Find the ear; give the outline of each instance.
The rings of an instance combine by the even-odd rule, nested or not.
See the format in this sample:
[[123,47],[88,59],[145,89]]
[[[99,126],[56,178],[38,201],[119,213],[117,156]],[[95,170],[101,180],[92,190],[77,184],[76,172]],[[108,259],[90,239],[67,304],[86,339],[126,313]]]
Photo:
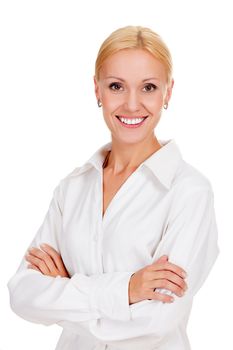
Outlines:
[[97,81],[95,75],[93,77],[95,88],[95,93],[97,100],[100,98],[99,93],[99,86]]
[[168,103],[170,99],[172,94],[172,90],[174,85],[174,80],[173,78],[170,84],[167,88],[167,91],[165,99],[165,103]]

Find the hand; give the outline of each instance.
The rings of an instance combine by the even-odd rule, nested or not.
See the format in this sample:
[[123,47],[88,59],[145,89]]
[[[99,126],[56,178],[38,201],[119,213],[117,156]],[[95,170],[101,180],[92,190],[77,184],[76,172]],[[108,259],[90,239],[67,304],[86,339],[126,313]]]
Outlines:
[[182,274],[186,272],[182,268],[169,262],[167,256],[161,256],[157,261],[152,264],[145,267],[139,270],[132,275],[129,282],[129,305],[146,299],[153,300],[157,300],[165,302],[170,302],[175,301],[173,297],[162,293],[154,292],[154,289],[158,288],[162,288],[167,289],[173,292],[178,296],[183,296],[182,291],[183,292],[187,289],[187,285]]
[[70,277],[63,262],[61,255],[57,252],[54,248],[47,244],[44,244],[40,245],[41,249],[33,247],[29,249],[29,254],[25,256],[25,259],[30,263],[27,267],[38,271],[45,275],[54,277],[58,276],[65,277],[71,278]]

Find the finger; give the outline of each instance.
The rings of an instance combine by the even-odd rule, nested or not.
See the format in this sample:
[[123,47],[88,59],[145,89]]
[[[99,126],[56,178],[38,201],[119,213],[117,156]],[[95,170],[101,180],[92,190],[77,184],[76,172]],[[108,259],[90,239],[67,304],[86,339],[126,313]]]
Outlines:
[[148,287],[151,288],[153,287],[154,283],[155,280],[159,280],[164,279],[169,281],[175,284],[179,287],[185,290],[187,289],[187,282],[186,284],[185,280],[175,273],[174,273],[170,271],[165,270],[161,271],[151,272],[151,278],[149,282],[148,283]]
[[27,268],[35,270],[41,272],[39,268],[38,268],[34,265],[29,264],[27,267]]
[[45,252],[37,248],[33,247],[29,249],[30,254],[44,261],[48,268],[51,273],[55,273],[57,269],[56,266],[50,256]]
[[160,257],[156,262],[158,263],[158,262],[162,263],[167,261],[168,260],[168,256],[166,255],[164,255]]
[[48,275],[50,274],[50,272],[44,261],[30,254],[29,254],[25,256],[25,259],[33,265],[40,269],[40,270],[43,274]]
[[187,277],[187,275],[184,269],[183,269],[177,265],[173,264],[168,261],[166,262],[161,264],[156,262],[150,265],[150,271],[155,271],[166,270],[171,271],[175,273],[181,277],[183,278]]
[[59,252],[58,252],[51,246],[47,244],[44,243],[40,245],[43,250],[48,254],[50,255],[56,266],[59,271],[64,271],[65,267],[61,256]]
[[174,301],[174,297],[170,296],[169,295],[157,292],[150,292],[148,295],[148,299],[151,300],[156,300],[167,303],[172,303]]
[[151,288],[161,288],[166,289],[170,291],[175,293],[176,295],[180,297],[184,295],[184,290],[177,285],[165,279],[160,279],[162,280],[154,280],[154,281],[153,285],[151,282]]

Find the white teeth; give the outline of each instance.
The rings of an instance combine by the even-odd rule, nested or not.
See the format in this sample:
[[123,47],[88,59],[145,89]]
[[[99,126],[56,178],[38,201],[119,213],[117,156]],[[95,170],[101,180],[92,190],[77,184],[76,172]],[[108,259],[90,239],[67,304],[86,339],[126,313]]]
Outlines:
[[118,117],[120,120],[122,122],[126,124],[138,124],[142,122],[145,118],[146,117],[140,118],[129,119],[118,116]]

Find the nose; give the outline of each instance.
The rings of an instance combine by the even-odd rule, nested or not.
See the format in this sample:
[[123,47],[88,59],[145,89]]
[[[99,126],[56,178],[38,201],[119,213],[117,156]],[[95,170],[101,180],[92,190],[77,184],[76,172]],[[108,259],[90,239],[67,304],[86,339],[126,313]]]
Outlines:
[[125,104],[126,109],[130,112],[134,112],[140,110],[140,97],[139,97],[137,92],[132,90],[133,91],[129,91],[126,95]]

